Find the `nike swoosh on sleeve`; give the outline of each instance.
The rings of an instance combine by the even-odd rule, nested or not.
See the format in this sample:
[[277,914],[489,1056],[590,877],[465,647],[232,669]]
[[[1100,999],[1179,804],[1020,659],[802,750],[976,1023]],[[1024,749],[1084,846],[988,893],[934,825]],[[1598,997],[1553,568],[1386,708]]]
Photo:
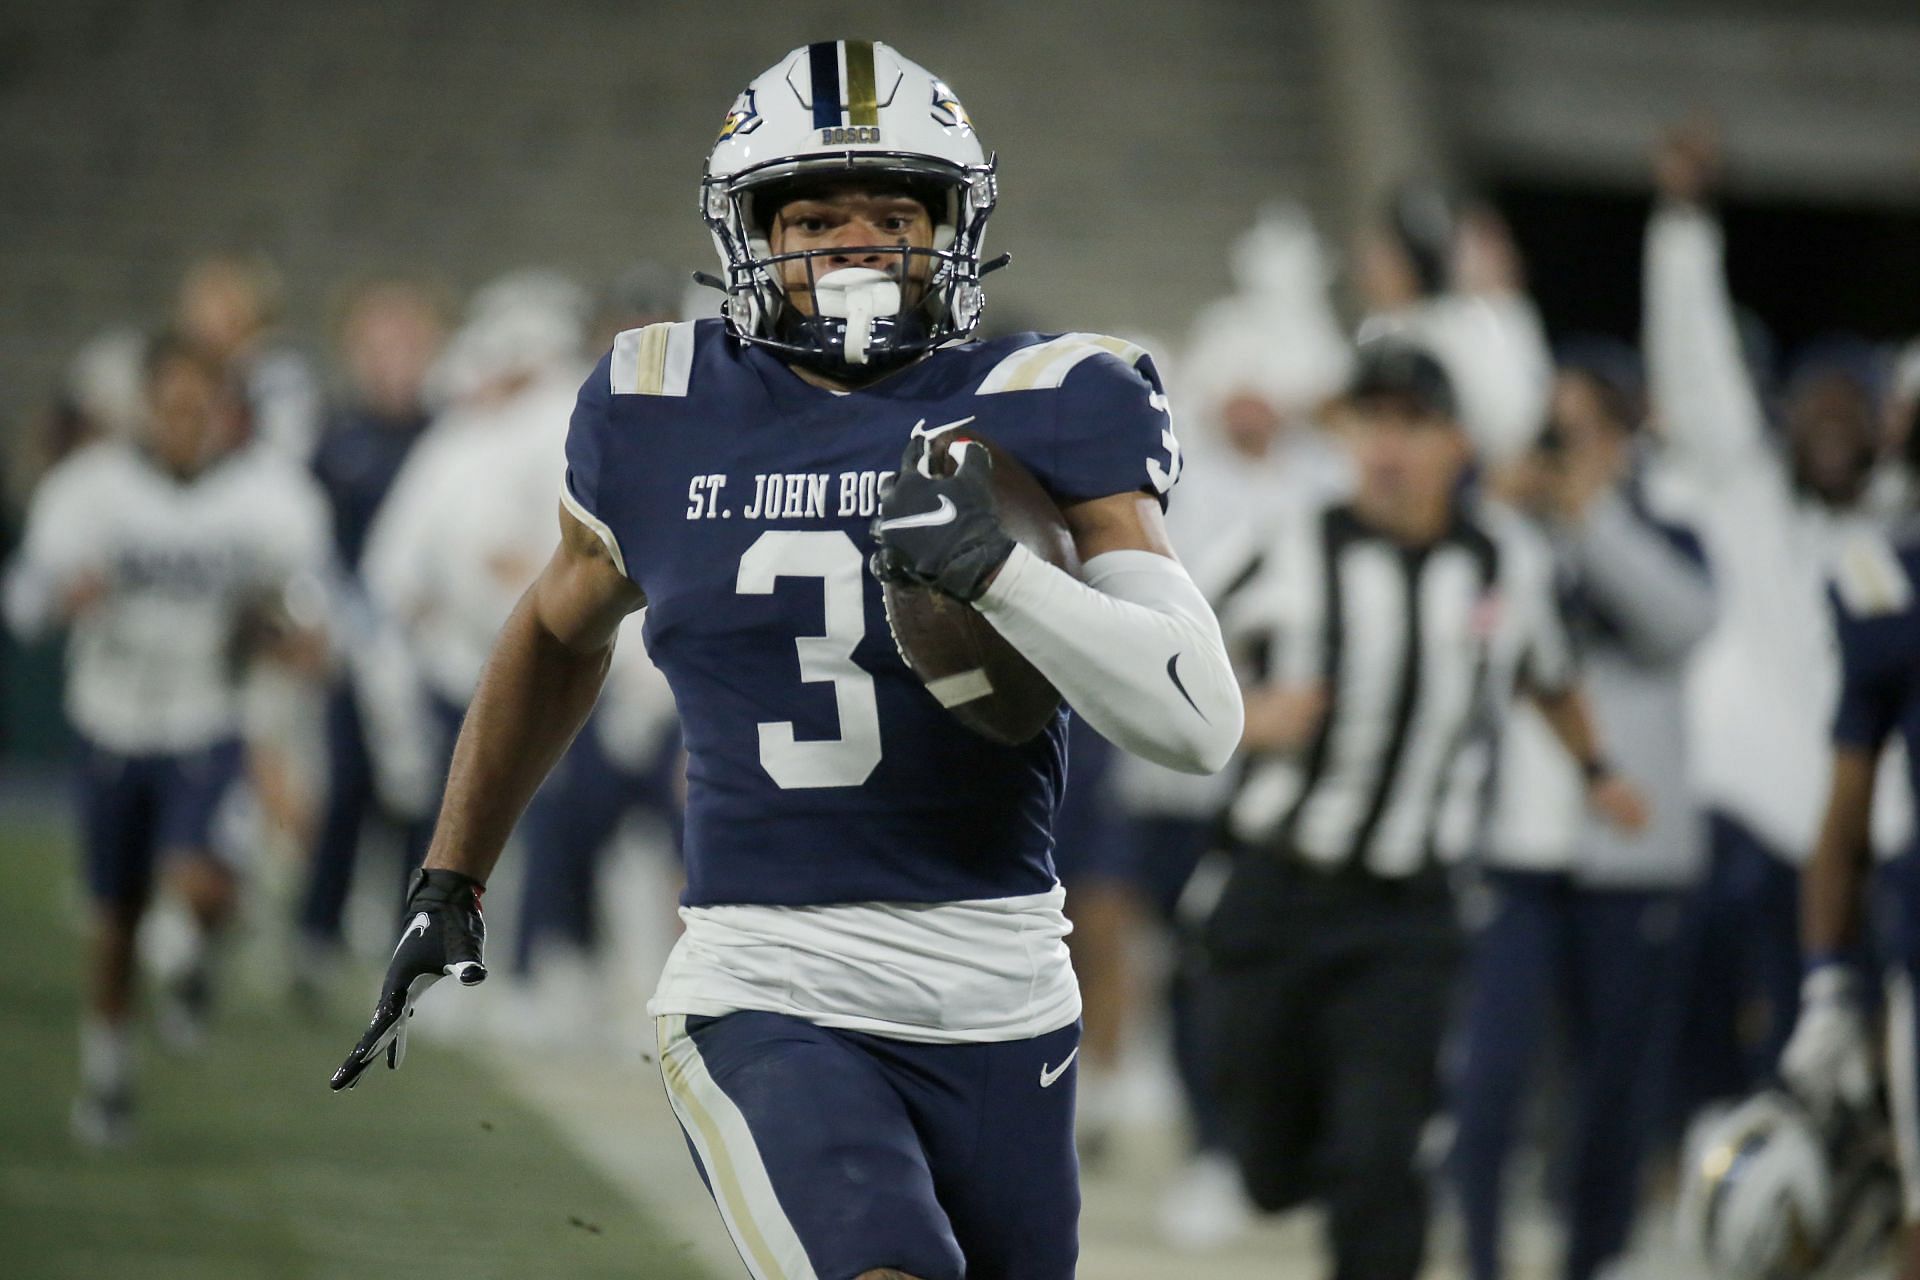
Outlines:
[[1177,673],[1176,664],[1182,653],[1177,651],[1169,660],[1166,668],[1168,676],[1182,696],[1203,720],[1210,723],[1185,687]]

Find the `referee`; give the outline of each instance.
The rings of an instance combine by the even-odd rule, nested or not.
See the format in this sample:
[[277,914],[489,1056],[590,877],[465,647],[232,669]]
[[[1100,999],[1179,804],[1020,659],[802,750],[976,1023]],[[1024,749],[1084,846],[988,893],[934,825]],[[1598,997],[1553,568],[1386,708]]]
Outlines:
[[1224,1125],[1253,1202],[1271,1212],[1315,1197],[1325,1202],[1338,1280],[1412,1280],[1422,1265],[1428,1193],[1415,1159],[1420,1132],[1436,1103],[1436,1063],[1461,947],[1446,875],[1434,856],[1435,828],[1458,750],[1524,691],[1587,775],[1591,805],[1613,823],[1634,828],[1647,817],[1637,793],[1610,772],[1598,747],[1556,604],[1549,552],[1517,523],[1477,509],[1460,491],[1470,452],[1446,373],[1431,354],[1398,338],[1364,343],[1339,418],[1356,470],[1353,496],[1277,511],[1216,569],[1216,611],[1247,688],[1241,772],[1222,819],[1235,867],[1203,931],[1209,966],[1206,994]]

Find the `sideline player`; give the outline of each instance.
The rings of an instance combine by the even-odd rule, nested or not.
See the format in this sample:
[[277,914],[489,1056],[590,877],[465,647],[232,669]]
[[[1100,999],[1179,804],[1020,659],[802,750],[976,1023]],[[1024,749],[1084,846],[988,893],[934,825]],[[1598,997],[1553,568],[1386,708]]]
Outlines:
[[[1871,824],[1880,756],[1896,733],[1907,747],[1908,786],[1920,800],[1920,563],[1920,525],[1909,523],[1894,536],[1892,547],[1877,539],[1858,537],[1840,553],[1832,590],[1842,670],[1827,805],[1815,852],[1803,871],[1802,942],[1806,966],[1799,1017],[1781,1058],[1782,1073],[1800,1095],[1829,1116],[1838,1108],[1865,1109],[1872,1107],[1876,1081],[1866,999],[1856,975],[1865,892],[1873,862]],[[1915,1018],[1914,987],[1920,976],[1920,854],[1911,848],[1885,868],[1880,896],[1890,921],[1886,1045],[1887,1082],[1904,1190],[1902,1280],[1920,1280],[1920,1022]]]
[[[683,714],[688,766],[685,927],[653,1002],[668,1093],[749,1272],[758,1277],[1062,1278],[1074,1273],[1079,1195],[1071,1128],[1079,1007],[1049,847],[1052,812],[1064,768],[1064,717],[1023,747],[997,747],[958,724],[899,660],[867,562],[972,603],[1112,742],[1175,767],[1203,773],[1223,766],[1241,734],[1240,696],[1212,614],[1167,545],[1161,507],[1181,465],[1154,365],[1133,345],[1087,333],[966,342],[981,313],[981,240],[996,197],[994,168],[949,87],[884,45],[851,39],[798,48],[737,97],[706,168],[701,207],[726,270],[727,318],[624,332],[583,387],[572,421],[560,549],[503,629],[462,730],[437,831],[372,1023],[332,1082],[346,1088],[383,1052],[397,1066],[410,1001],[440,975],[482,981],[480,891],[518,814],[595,700],[620,618],[646,605],[645,636]],[[1085,566],[1080,581],[1014,545],[998,524],[982,450],[959,447],[952,477],[920,468],[929,435],[969,428],[989,435],[1033,470],[1061,505]]]
[[[117,1144],[132,1136],[135,937],[160,863],[205,939],[232,915],[237,877],[214,851],[215,812],[242,769],[236,641],[264,616],[287,616],[288,591],[302,582],[317,590],[330,535],[319,491],[296,468],[264,449],[225,450],[242,410],[225,364],[177,336],[162,335],[146,352],[147,430],[137,443],[109,440],[72,454],[47,474],[34,495],[21,552],[7,583],[7,620],[23,634],[70,626],[66,706],[80,746],[79,799],[88,884],[95,908],[81,1053],[81,1092],[72,1114],[76,1136],[95,1145]],[[206,1003],[204,946],[170,993],[189,1021]]]

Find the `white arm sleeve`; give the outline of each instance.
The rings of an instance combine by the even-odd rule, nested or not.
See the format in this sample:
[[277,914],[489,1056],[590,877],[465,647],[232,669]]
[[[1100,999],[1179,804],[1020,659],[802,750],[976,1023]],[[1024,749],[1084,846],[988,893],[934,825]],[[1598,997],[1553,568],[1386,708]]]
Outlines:
[[1215,773],[1226,765],[1240,741],[1243,712],[1239,688],[1222,643],[1219,627],[1204,597],[1177,561],[1148,551],[1122,550],[1098,555],[1084,565],[1084,583],[1019,546],[975,606],[1005,638],[1056,686],[1072,708],[1110,741],[1139,756],[1186,773]]

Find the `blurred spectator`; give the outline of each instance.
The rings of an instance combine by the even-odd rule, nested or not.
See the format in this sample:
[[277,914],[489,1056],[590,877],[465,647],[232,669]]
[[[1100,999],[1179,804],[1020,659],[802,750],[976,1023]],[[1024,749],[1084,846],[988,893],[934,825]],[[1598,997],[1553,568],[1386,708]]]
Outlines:
[[175,305],[178,330],[233,370],[249,407],[248,434],[303,466],[317,439],[322,410],[321,392],[306,359],[276,337],[282,302],[282,286],[278,270],[263,255],[229,254],[206,257],[188,268]]
[[[1654,153],[1659,199],[1646,231],[1644,337],[1653,416],[1705,539],[1718,590],[1719,621],[1698,655],[1687,696],[1696,788],[1709,814],[1710,869],[1696,908],[1699,937],[1683,1043],[1682,1109],[1747,1094],[1769,1073],[1795,1017],[1800,979],[1796,869],[1813,843],[1820,808],[1827,727],[1839,684],[1823,588],[1834,549],[1876,523],[1866,498],[1881,431],[1875,405],[1857,373],[1844,365],[1805,365],[1791,383],[1785,406],[1785,439],[1776,447],[1744,354],[1725,271],[1721,230],[1709,206],[1719,164],[1712,131],[1697,126],[1669,135]],[[1898,832],[1899,815],[1883,812],[1882,836]],[[1888,785],[1880,794],[1896,806],[1902,789]]]
[[1398,333],[1429,348],[1446,367],[1458,391],[1461,417],[1482,463],[1498,466],[1530,448],[1545,417],[1553,367],[1540,317],[1526,293],[1522,267],[1512,237],[1498,214],[1486,206],[1459,207],[1438,188],[1413,183],[1395,195],[1381,224],[1362,239],[1356,280],[1368,315],[1362,333]]
[[443,780],[456,732],[498,630],[556,545],[566,432],[584,367],[582,350],[588,307],[586,294],[562,276],[527,270],[502,277],[479,290],[435,370],[429,386],[453,398],[407,456],[369,529],[360,563],[365,590],[382,620],[396,626],[425,693],[433,729],[428,778]]
[[23,545],[7,581],[7,620],[22,635],[69,627],[67,714],[81,741],[80,816],[87,880],[95,909],[81,1047],[81,1089],[73,1117],[78,1137],[102,1146],[126,1140],[132,1119],[135,938],[159,870],[191,912],[191,931],[177,969],[163,982],[159,1027],[170,1043],[196,1045],[211,994],[209,942],[232,915],[237,884],[231,855],[215,838],[215,819],[243,768],[239,701],[248,639],[307,612],[293,604],[296,586],[316,580],[326,555],[326,510],[306,478],[265,452],[219,450],[241,411],[222,362],[183,337],[155,339],[146,360],[146,427],[138,444],[108,439],[74,453],[49,472],[35,494]]
[[1269,207],[1235,244],[1232,256],[1236,292],[1207,306],[1197,318],[1184,357],[1167,381],[1178,393],[1186,459],[1182,480],[1198,494],[1170,507],[1169,518],[1182,550],[1195,555],[1281,491],[1339,490],[1350,486],[1349,463],[1319,428],[1323,404],[1340,391],[1351,361],[1349,346],[1328,299],[1328,269],[1323,248],[1303,210],[1291,205]]
[[429,421],[426,379],[443,341],[442,319],[433,297],[416,283],[395,279],[366,284],[349,299],[337,340],[347,389],[318,441],[312,467],[332,509],[337,563],[345,578],[340,587],[363,622],[342,635],[340,668],[329,686],[325,709],[327,797],[313,841],[298,919],[310,955],[299,970],[305,982],[316,975],[315,962],[341,943],[342,918],[358,850],[368,818],[379,817],[390,836],[403,842],[413,862],[425,851],[420,814],[395,811],[418,807],[418,797],[393,796],[393,786],[383,788],[378,752],[394,738],[369,731],[392,706],[394,679],[406,681],[411,667],[395,672],[396,657],[367,612],[358,575],[367,534],[400,468]]
[[1711,592],[1701,544],[1688,527],[1655,514],[1650,459],[1635,432],[1641,417],[1630,358],[1590,344],[1585,362],[1564,366],[1556,381],[1550,422],[1532,455],[1509,466],[1504,490],[1542,523],[1555,547],[1562,607],[1582,661],[1595,721],[1619,772],[1651,799],[1651,822],[1635,833],[1589,823],[1582,773],[1533,707],[1517,705],[1502,732],[1492,818],[1482,850],[1491,912],[1475,938],[1455,1089],[1456,1138],[1453,1153],[1473,1280],[1502,1276],[1507,1159],[1543,1039],[1554,1024],[1564,1028],[1573,1082],[1565,1178],[1556,1179],[1568,1218],[1563,1276],[1586,1280],[1625,1250],[1638,1195],[1639,1160],[1671,1056],[1680,996],[1682,896],[1702,878],[1706,839],[1687,782],[1683,705],[1686,658],[1713,624]]
[[1639,794],[1607,768],[1581,693],[1554,594],[1549,552],[1512,519],[1494,519],[1466,506],[1459,485],[1471,453],[1445,370],[1431,354],[1396,338],[1363,343],[1341,424],[1356,460],[1354,496],[1275,506],[1257,518],[1239,554],[1221,560],[1210,573],[1223,632],[1247,682],[1244,762],[1223,821],[1237,861],[1205,929],[1211,968],[1208,993],[1225,1131],[1255,1203],[1272,1212],[1314,1197],[1326,1203],[1337,1274],[1374,1280],[1412,1280],[1425,1250],[1429,1195],[1415,1156],[1422,1128],[1435,1109],[1437,1062],[1460,946],[1447,874],[1435,855],[1435,829],[1442,792],[1457,753],[1487,709],[1501,709],[1524,688],[1581,768],[1588,803],[1629,831],[1646,821]]
[[[612,668],[591,718],[531,803],[520,828],[526,857],[514,954],[516,974],[536,981],[523,1024],[541,1033],[578,1035],[605,1023],[604,1011],[591,1007],[596,994],[590,966],[601,940],[598,916],[602,864],[607,847],[625,818],[637,812],[650,815],[677,838],[681,763],[674,703],[663,677],[648,659],[638,619],[628,623],[615,650]],[[609,348],[619,332],[673,322],[682,292],[678,274],[644,261],[622,274],[602,298],[596,322],[597,349]]]
[[51,466],[84,446],[104,438],[133,440],[141,428],[144,412],[144,376],[142,366],[148,336],[133,328],[108,329],[84,343],[69,364],[56,398],[8,450],[6,495],[11,511],[24,506],[30,486]]
[[560,450],[581,370],[585,298],[576,287],[558,276],[529,272],[502,278],[479,291],[435,371],[435,383],[453,399],[406,460],[368,533],[361,564],[367,588],[379,606],[408,632],[429,690],[453,723],[474,687],[492,637],[552,547],[563,458]]
[[144,411],[143,360],[148,339],[136,329],[127,327],[103,331],[83,345],[70,364],[67,379],[67,394],[77,412],[87,420],[98,435],[123,440],[133,439],[142,427]]
[[[1349,461],[1320,426],[1322,406],[1341,390],[1352,356],[1328,296],[1330,271],[1322,244],[1302,209],[1292,204],[1268,207],[1232,250],[1235,292],[1202,310],[1181,360],[1167,375],[1185,453],[1181,495],[1168,511],[1169,532],[1187,562],[1202,565],[1213,550],[1276,505],[1350,488]],[[1124,754],[1114,763],[1116,801],[1126,812],[1134,868],[1153,914],[1168,927],[1179,944],[1169,1000],[1176,1063],[1190,1114],[1195,1156],[1167,1191],[1161,1210],[1161,1230],[1178,1247],[1203,1251],[1220,1245],[1250,1222],[1249,1209],[1221,1134],[1193,995],[1200,960],[1190,920],[1180,921],[1182,900],[1198,903],[1218,888],[1218,876],[1193,874],[1209,842],[1228,778],[1185,775]]]

